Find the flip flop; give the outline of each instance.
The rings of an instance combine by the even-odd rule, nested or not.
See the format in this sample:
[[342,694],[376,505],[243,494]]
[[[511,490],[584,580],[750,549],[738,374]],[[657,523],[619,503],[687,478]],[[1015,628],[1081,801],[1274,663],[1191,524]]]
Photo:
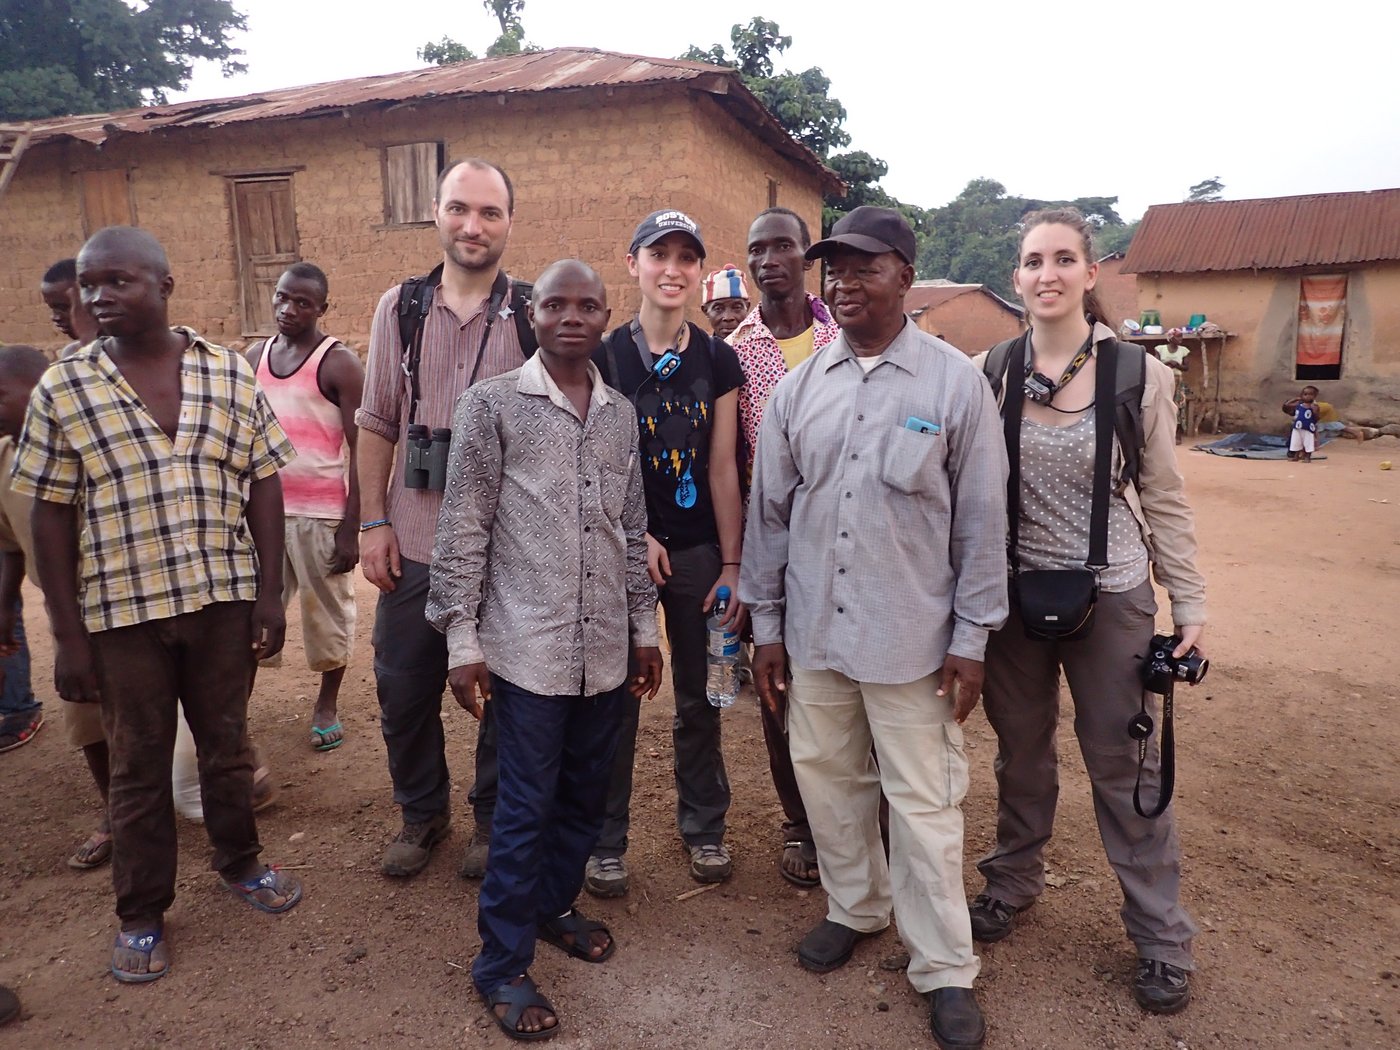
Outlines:
[[[326,752],[336,749],[344,742],[343,727],[341,722],[338,721],[332,725],[324,728],[312,725],[311,729],[313,749],[319,752]],[[342,736],[332,741],[327,742],[324,737],[335,732],[341,732]]]
[[[569,914],[538,924],[537,938],[564,951],[572,957],[588,963],[600,963],[612,956],[616,948],[616,943],[607,927],[603,924],[586,918],[576,909],[571,909]],[[608,944],[601,955],[592,955],[588,947],[590,935],[599,930],[608,936]],[[573,943],[564,939],[566,935],[573,936]]]
[[[164,939],[164,930],[141,934],[132,932],[118,931],[114,945],[114,951],[121,950],[136,951],[146,956],[148,966],[151,956]],[[147,983],[160,979],[170,972],[171,966],[169,960],[162,970],[143,973],[136,973],[119,969],[114,960],[110,967],[113,977],[120,983]]]
[[41,709],[28,716],[12,716],[0,724],[0,740],[9,740],[9,743],[0,744],[0,753],[7,752],[18,748],[29,742],[45,724],[45,717]]
[[76,870],[89,870],[99,867],[110,860],[113,850],[113,842],[109,833],[101,842],[95,842],[99,833],[93,833],[67,860],[67,867]]
[[[507,1036],[516,1041],[540,1041],[552,1038],[560,1032],[557,1013],[551,1002],[539,991],[533,979],[526,975],[520,985],[504,984],[491,993],[482,995],[491,1017]],[[533,1032],[519,1030],[517,1026],[525,1010],[532,1006],[547,1010],[555,1016],[556,1024],[552,1027]],[[494,1007],[502,1004],[510,1006],[505,1015],[501,1016],[496,1013]]]
[[[271,914],[279,914],[288,911],[298,903],[302,897],[302,886],[293,876],[285,875],[276,867],[270,867],[262,874],[244,882],[231,882],[221,879],[221,885],[240,898],[260,911]],[[287,898],[282,905],[275,907],[270,906],[259,900],[256,894],[263,890],[270,890]]]

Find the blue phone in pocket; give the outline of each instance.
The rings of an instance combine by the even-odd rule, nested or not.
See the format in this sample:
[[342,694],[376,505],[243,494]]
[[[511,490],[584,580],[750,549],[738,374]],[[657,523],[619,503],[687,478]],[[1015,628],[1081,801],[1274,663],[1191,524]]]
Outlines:
[[941,432],[941,425],[927,421],[915,416],[909,416],[905,424],[905,428],[914,432],[926,434],[935,435]]

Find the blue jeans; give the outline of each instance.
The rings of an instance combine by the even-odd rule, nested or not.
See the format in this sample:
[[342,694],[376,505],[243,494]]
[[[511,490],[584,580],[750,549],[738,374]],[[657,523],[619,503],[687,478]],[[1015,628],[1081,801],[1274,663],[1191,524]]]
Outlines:
[[594,696],[543,696],[526,691],[493,674],[490,707],[494,707],[499,744],[499,783],[487,868],[478,899],[478,929],[484,945],[472,968],[475,986],[486,995],[526,972],[533,961],[538,924],[568,912],[582,887],[585,865],[603,826],[611,768],[622,719],[626,684]]
[[0,672],[3,676],[3,684],[0,688],[0,719],[29,715],[42,707],[33,695],[31,683],[30,656],[23,624],[22,602],[17,598],[15,609],[15,639],[19,644],[18,652],[0,661]]

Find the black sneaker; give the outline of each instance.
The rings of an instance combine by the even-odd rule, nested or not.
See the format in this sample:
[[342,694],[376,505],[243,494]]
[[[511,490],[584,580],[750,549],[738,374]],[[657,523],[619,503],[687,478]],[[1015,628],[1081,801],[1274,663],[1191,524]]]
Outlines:
[[990,896],[984,893],[977,896],[969,907],[973,938],[982,943],[994,943],[1003,939],[1011,933],[1014,926],[1016,915],[1031,905],[1026,905],[1018,908],[1004,901]]
[[1132,987],[1135,1000],[1144,1010],[1159,1014],[1173,1014],[1185,1008],[1190,1000],[1189,974],[1186,970],[1159,960],[1139,959]]
[[986,1028],[984,1019],[972,990],[965,988],[940,988],[930,994],[931,1014],[931,1029],[934,1040],[941,1050],[980,1050],[984,1043]]

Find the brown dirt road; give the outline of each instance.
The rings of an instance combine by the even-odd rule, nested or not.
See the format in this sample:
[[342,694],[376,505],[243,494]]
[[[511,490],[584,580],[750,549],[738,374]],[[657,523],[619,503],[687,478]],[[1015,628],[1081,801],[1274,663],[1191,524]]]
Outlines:
[[[1400,1047],[1400,821],[1396,769],[1400,728],[1395,642],[1400,624],[1400,471],[1379,472],[1380,460],[1400,460],[1400,442],[1384,439],[1361,446],[1335,441],[1314,465],[1229,460],[1183,452],[1210,582],[1212,675],[1178,701],[1178,812],[1186,858],[1185,897],[1201,928],[1195,1003],[1175,1019],[1145,1016],[1132,1004],[1127,983],[1133,959],[1118,918],[1119,893],[1093,830],[1089,794],[1071,732],[1060,739],[1064,762],[1059,834],[1047,851],[1053,886],[1011,939],[982,951],[981,1001],[990,1021],[988,1048]],[[113,924],[108,873],[73,874],[62,862],[94,821],[93,790],[56,717],[32,745],[0,757],[0,982],[20,990],[25,1018],[0,1032],[3,1047],[498,1047],[510,1044],[486,1020],[465,970],[476,949],[474,888],[454,873],[471,822],[464,799],[474,737],[469,718],[448,703],[449,757],[459,781],[457,831],[417,881],[391,883],[376,872],[380,850],[397,827],[377,725],[366,625],[341,704],[349,740],[335,753],[316,755],[305,745],[313,677],[298,666],[299,631],[292,626],[287,667],[261,675],[252,709],[253,732],[274,763],[283,799],[259,821],[268,860],[298,867],[308,889],[303,905],[282,918],[259,915],[218,889],[201,829],[182,823],[179,897],[169,917],[175,969],[152,986],[120,987],[106,974]],[[562,1011],[558,1048],[897,1048],[929,1046],[926,1006],[878,961],[897,947],[893,933],[860,947],[851,966],[819,979],[796,966],[793,944],[825,912],[820,894],[796,891],[775,869],[778,809],[767,775],[756,710],[742,701],[727,718],[726,749],[735,795],[730,838],[738,872],[729,884],[678,902],[692,888],[674,830],[666,695],[646,709],[638,752],[630,899],[587,907],[615,930],[621,949],[607,966],[587,967],[543,946],[534,973]],[[986,849],[992,824],[994,739],[979,713],[970,720],[974,783],[966,805],[968,858]],[[36,644],[34,682],[50,697],[51,647]],[[30,637],[46,638],[39,601],[30,593]],[[366,622],[373,593],[361,586]]]

